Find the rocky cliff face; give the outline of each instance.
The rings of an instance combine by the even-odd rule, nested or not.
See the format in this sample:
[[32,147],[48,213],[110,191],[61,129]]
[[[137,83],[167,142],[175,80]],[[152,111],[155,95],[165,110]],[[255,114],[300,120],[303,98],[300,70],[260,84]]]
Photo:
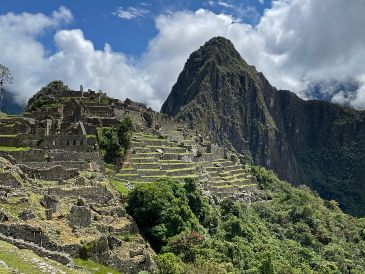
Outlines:
[[282,178],[296,184],[309,184],[325,198],[338,200],[345,210],[356,215],[365,215],[365,112],[339,106],[321,101],[304,101],[289,91],[278,90],[271,86],[263,74],[256,71],[255,67],[249,65],[243,60],[230,41],[220,36],[210,40],[198,50],[191,54],[178,78],[161,110],[163,112],[189,122],[196,127],[209,133],[219,143],[233,147],[237,152],[241,153],[244,160],[273,169]]

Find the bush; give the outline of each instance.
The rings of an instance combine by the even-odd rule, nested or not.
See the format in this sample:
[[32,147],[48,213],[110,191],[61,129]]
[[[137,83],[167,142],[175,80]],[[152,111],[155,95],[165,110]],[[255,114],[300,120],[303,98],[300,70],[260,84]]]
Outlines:
[[104,160],[108,163],[112,163],[114,162],[116,158],[120,157],[124,154],[124,150],[121,146],[119,142],[118,136],[116,130],[113,128],[109,128],[105,127],[103,128],[99,128],[98,131],[98,138],[99,146],[103,154],[104,158]]
[[124,118],[117,127],[117,134],[119,141],[119,143],[123,148],[125,152],[130,149],[131,145],[131,141],[134,129],[134,127],[132,119],[128,116]]
[[189,231],[191,232],[184,232],[170,239],[167,248],[166,246],[166,250],[173,252],[173,253],[178,255],[186,262],[194,262],[196,258],[195,248],[199,247],[204,243],[205,239],[203,235],[199,233],[194,231]]
[[179,234],[184,231],[202,231],[203,229],[189,206],[185,190],[178,182],[168,179],[162,179],[152,184],[141,184],[136,186],[133,190],[129,192],[128,199],[128,205],[127,209],[130,214],[135,220],[143,233],[150,241],[152,247],[159,251],[163,246],[167,244],[169,238]]
[[155,257],[155,261],[158,267],[159,271],[158,273],[163,274],[180,274],[185,273],[185,268],[184,264],[180,258],[169,252],[170,253],[165,253],[157,256]]
[[102,151],[104,158],[107,163],[113,163],[119,158],[125,155],[128,150],[131,146],[131,141],[134,128],[131,118],[127,116],[121,121],[117,127],[104,127],[98,129],[98,139],[99,145]]

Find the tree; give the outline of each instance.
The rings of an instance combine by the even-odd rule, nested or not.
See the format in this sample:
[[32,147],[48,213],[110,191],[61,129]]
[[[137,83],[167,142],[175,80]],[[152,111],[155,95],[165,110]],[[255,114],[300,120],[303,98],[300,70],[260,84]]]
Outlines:
[[123,147],[125,152],[131,147],[131,141],[134,129],[133,123],[132,119],[128,116],[126,116],[119,124],[117,127],[117,132],[119,140],[120,145]]
[[0,87],[2,91],[3,87],[7,85],[8,84],[12,83],[13,79],[12,74],[9,68],[1,64],[0,65]]
[[3,96],[4,86],[8,85],[8,84],[12,83],[13,79],[11,72],[9,68],[1,64],[0,65],[0,103],[1,101]]

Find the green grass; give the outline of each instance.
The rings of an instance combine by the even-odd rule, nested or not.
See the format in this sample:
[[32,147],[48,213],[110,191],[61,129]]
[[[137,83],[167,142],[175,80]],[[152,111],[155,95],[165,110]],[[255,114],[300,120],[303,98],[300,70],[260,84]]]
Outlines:
[[[160,164],[164,167],[169,166],[185,165],[188,166],[196,166],[194,165],[197,163],[193,162],[185,162],[179,161],[179,162],[163,163]],[[190,168],[192,167],[188,167]]]
[[27,151],[31,149],[28,147],[16,147],[4,146],[0,146],[0,151],[10,151],[8,152],[15,151]]
[[173,143],[168,141],[164,138],[163,139],[155,138],[144,138],[144,140],[149,141],[160,141],[164,143],[168,142],[166,143]]
[[148,176],[141,176],[142,180],[144,178],[157,178],[155,179],[164,178],[171,178],[171,177],[164,175],[152,175]]
[[257,187],[257,184],[249,184],[245,185],[241,185],[237,187],[240,189],[241,189],[249,187]]
[[130,167],[126,168],[123,168],[119,170],[124,171],[134,170],[134,168]]
[[96,262],[89,259],[90,260],[83,260],[79,258],[74,258],[74,264],[77,266],[82,268],[95,274],[106,274],[108,273],[113,274],[117,274],[122,272],[118,271],[115,269],[102,265]]
[[189,152],[176,153],[167,152],[163,154],[168,155],[193,155],[191,154],[193,153]]
[[148,145],[145,147],[152,149],[166,149],[164,148],[173,149],[185,149],[185,148],[177,146],[164,146],[166,145],[159,146],[148,146]]
[[127,177],[131,176],[132,177],[140,175],[138,174],[130,174],[126,173],[128,174],[122,173],[117,173],[116,176],[119,177]]
[[[41,273],[40,264],[46,264],[55,269],[54,273],[60,273],[61,271],[67,273],[88,273],[90,272],[72,269],[50,259],[46,260],[44,258],[40,257],[31,251],[26,249],[19,249],[12,245],[6,242],[0,241],[0,260],[4,262],[10,269],[7,269],[0,264],[0,273],[22,273],[26,274]],[[111,273],[117,273],[116,271]],[[106,272],[100,272],[103,273],[108,273]]]
[[157,162],[164,163],[185,163],[180,160],[160,160]]
[[162,178],[168,178],[175,179],[192,178],[196,178],[199,176],[195,174],[192,175],[188,175],[174,176],[164,176],[160,175],[148,176],[141,176],[142,180],[144,178],[157,178],[155,179]]
[[166,170],[167,173],[172,173],[180,171],[192,171],[196,172],[196,168],[194,167],[188,167],[190,168],[186,168],[174,169]]
[[195,174],[192,175],[188,175],[176,176],[171,176],[170,178],[174,179],[189,178],[196,178],[199,176]]
[[157,171],[164,171],[159,169],[159,168],[151,168],[147,169],[139,169],[137,170],[143,172],[147,172],[152,171],[150,172]]
[[111,179],[113,180],[111,180],[112,184],[117,191],[123,196],[127,196],[128,194],[128,190],[125,186],[124,183],[116,180]]

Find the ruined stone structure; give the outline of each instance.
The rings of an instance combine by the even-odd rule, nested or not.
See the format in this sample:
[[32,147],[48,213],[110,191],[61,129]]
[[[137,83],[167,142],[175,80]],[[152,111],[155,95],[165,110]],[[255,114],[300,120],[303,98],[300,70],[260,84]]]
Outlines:
[[[138,228],[122,206],[123,199],[114,187],[121,183],[129,189],[142,182],[153,182],[159,178],[168,177],[181,181],[185,178],[195,178],[207,196],[218,200],[228,197],[244,200],[255,200],[256,181],[247,168],[239,162],[239,155],[210,141],[209,136],[203,136],[183,123],[128,99],[122,101],[106,97],[105,93],[90,91],[84,92],[82,87],[79,91],[58,91],[57,95],[50,93],[41,102],[49,102],[18,117],[0,117],[0,202],[4,210],[0,210],[0,237],[10,243],[31,249],[38,254],[49,256],[60,262],[71,265],[73,256],[87,256],[100,263],[112,266],[125,273],[137,273],[142,270],[154,271],[155,266],[153,260],[154,253],[148,245],[138,233]],[[116,126],[126,115],[132,119],[136,130],[132,138],[132,145],[121,165],[103,174],[104,162],[98,145],[97,128]],[[134,240],[129,240],[131,234]]]

